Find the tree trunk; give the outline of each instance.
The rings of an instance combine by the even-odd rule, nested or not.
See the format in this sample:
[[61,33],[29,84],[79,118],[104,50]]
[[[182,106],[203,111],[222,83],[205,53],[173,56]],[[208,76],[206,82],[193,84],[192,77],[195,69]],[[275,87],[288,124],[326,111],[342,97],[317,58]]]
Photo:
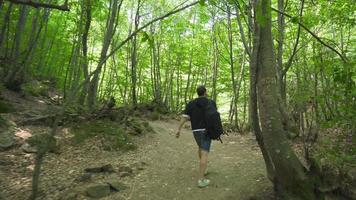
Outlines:
[[237,86],[235,76],[234,62],[233,47],[232,27],[231,22],[231,13],[230,6],[228,5],[226,5],[227,15],[228,24],[227,26],[228,30],[229,50],[229,60],[231,75],[231,79],[233,92],[233,96],[231,109],[230,111],[231,115],[230,122],[234,121],[234,126],[238,128],[238,122],[237,107],[238,99],[237,90]]
[[82,64],[82,68],[85,81],[86,80],[83,85],[83,88],[78,101],[80,105],[84,105],[89,86],[89,73],[88,64],[89,66],[88,57],[88,39],[89,31],[91,23],[92,16],[91,13],[91,0],[84,0],[82,6],[82,15],[86,15],[82,17],[86,20],[85,21],[84,30],[82,36],[82,60],[83,58]]
[[113,0],[111,6],[111,13],[109,18],[108,21],[107,27],[104,38],[103,45],[101,50],[100,57],[99,61],[92,79],[89,84],[88,94],[87,98],[88,106],[89,110],[93,110],[96,102],[98,88],[99,78],[103,65],[104,66],[107,55],[108,50],[112,40],[112,38],[115,32],[114,27],[114,25],[122,4],[122,0],[120,0],[120,4],[118,0]]
[[[257,91],[257,72],[258,52],[260,44],[260,29],[259,25],[255,22],[253,28],[253,48],[251,53],[251,57],[249,65],[250,65],[249,69],[250,73],[250,80],[249,103],[249,117],[251,128],[254,133],[264,159],[265,164],[268,178],[272,181],[275,179],[275,171],[273,163],[265,145],[264,139],[261,130],[260,126],[260,122],[258,112],[258,104],[257,100],[258,96]],[[256,1],[258,0],[253,0]]]
[[260,32],[254,32],[259,34],[260,42],[257,51],[257,80],[258,96],[260,123],[261,121],[263,141],[273,163],[275,171],[274,184],[277,194],[283,199],[306,199],[311,200],[315,199],[314,186],[306,174],[305,169],[296,156],[288,142],[283,127],[281,114],[278,110],[279,104],[278,95],[279,91],[278,86],[278,81],[276,78],[276,65],[273,53],[273,45],[271,29],[271,0],[261,0],[255,5],[256,13],[256,22],[260,27]]
[[[5,39],[5,33],[7,28],[10,28],[8,27],[8,23],[9,23],[12,10],[13,5],[14,4],[10,3],[7,10],[5,15],[4,18],[3,24],[0,34],[0,48],[1,52],[5,52],[4,51],[2,47],[2,45]],[[5,56],[6,54],[2,55],[0,56]]]
[[17,61],[19,60],[20,52],[20,45],[22,41],[23,31],[25,27],[27,17],[28,13],[28,7],[26,6],[21,6],[20,11],[20,16],[18,21],[16,30],[15,34],[15,38],[13,46],[13,50],[11,53],[11,68],[8,74],[5,79],[5,85],[10,88],[11,88],[16,85],[19,86],[24,82],[23,77],[18,77],[18,72],[24,67]]
[[[134,106],[137,105],[137,62],[137,35],[134,35],[132,39],[132,43],[131,62],[131,87],[132,103]],[[138,0],[137,6],[134,23],[134,31],[137,31],[139,25],[140,15],[140,0]]]

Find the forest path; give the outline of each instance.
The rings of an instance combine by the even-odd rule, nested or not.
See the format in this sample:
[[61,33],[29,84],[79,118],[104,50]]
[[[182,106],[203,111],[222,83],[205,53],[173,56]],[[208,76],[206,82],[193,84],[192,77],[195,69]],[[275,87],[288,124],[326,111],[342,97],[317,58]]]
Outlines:
[[209,156],[208,177],[211,181],[211,185],[206,188],[201,189],[197,187],[198,164],[197,147],[191,131],[183,128],[180,139],[175,138],[175,132],[178,126],[178,121],[155,121],[150,123],[156,132],[153,136],[148,138],[139,148],[136,152],[135,160],[146,163],[146,168],[132,179],[130,187],[118,196],[113,195],[106,199],[115,199],[120,196],[126,199],[141,200],[200,200],[229,200],[270,199],[272,189],[272,185],[266,178],[264,162],[254,137],[250,135],[241,136],[237,135],[225,137],[223,138],[224,144],[214,141]]

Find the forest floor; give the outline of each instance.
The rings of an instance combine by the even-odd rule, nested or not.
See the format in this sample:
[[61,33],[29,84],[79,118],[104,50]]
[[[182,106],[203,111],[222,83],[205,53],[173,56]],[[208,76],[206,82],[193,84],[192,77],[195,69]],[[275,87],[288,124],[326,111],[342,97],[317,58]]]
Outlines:
[[[176,121],[155,121],[151,123],[156,132],[151,139],[145,141],[146,145],[142,145],[134,157],[142,162],[147,163],[147,168],[133,178],[130,189],[124,194],[117,194],[128,199],[179,199],[183,200],[188,199],[214,200],[219,199],[243,200],[254,199],[270,199],[271,195],[272,186],[266,178],[264,163],[260,152],[254,138],[250,136],[230,136],[224,138],[224,143],[213,142],[209,160],[209,173],[207,177],[211,180],[211,185],[203,189],[197,187],[198,164],[197,147],[190,130],[185,129],[179,139],[175,138],[174,134],[178,126]],[[116,199],[114,196],[107,199]]]
[[[85,194],[85,189],[93,185],[106,182],[114,179],[124,184],[127,188],[102,199],[130,199],[137,200],[160,199],[164,200],[173,199],[202,199],[206,200],[215,199],[245,200],[252,199],[272,199],[272,184],[266,179],[264,163],[257,145],[253,137],[249,135],[243,136],[229,136],[224,138],[224,143],[213,142],[210,155],[208,178],[212,181],[210,186],[201,190],[197,186],[198,162],[196,152],[197,147],[189,130],[185,129],[179,139],[175,138],[173,134],[178,124],[177,120],[157,121],[149,122],[157,133],[137,137],[138,149],[124,153],[103,151],[95,147],[95,141],[89,141],[79,147],[64,143],[60,154],[48,154],[43,165],[41,179],[41,194],[39,199],[67,199],[73,192],[77,194],[76,199],[90,199]],[[30,194],[31,177],[34,155],[25,153],[18,149],[1,152],[0,156],[13,164],[7,167],[1,167],[0,180],[0,187],[3,192],[4,199],[26,199]],[[123,166],[131,168],[134,173],[125,177],[120,177],[119,173],[103,174],[97,175],[89,181],[83,182],[75,181],[82,175],[85,168],[105,165],[110,163],[116,171]],[[61,130],[60,137],[71,137],[66,128]],[[45,131],[44,127],[37,127],[37,130]]]
[[[175,132],[178,126],[178,121],[170,119],[149,121],[155,132],[133,137],[138,149],[125,152],[119,151],[105,151],[100,146],[100,141],[96,138],[92,138],[79,145],[74,145],[71,139],[73,135],[68,127],[62,127],[56,137],[60,142],[61,146],[60,153],[50,153],[45,157],[42,169],[40,184],[40,194],[38,199],[90,199],[86,194],[87,189],[92,186],[113,181],[120,182],[123,186],[119,192],[113,192],[101,199],[164,200],[193,200],[198,199],[207,200],[211,199],[218,200],[265,200],[272,199],[272,185],[266,178],[264,161],[254,137],[250,134],[242,135],[232,134],[223,138],[224,143],[213,142],[211,152],[209,156],[209,173],[207,177],[211,180],[211,184],[206,188],[201,189],[197,187],[198,165],[197,147],[189,127],[185,127],[179,139],[175,138]],[[33,134],[49,132],[49,127],[37,125],[19,126],[15,134],[19,138],[15,147],[0,153],[0,199],[17,200],[27,199],[31,193],[31,180],[34,163],[35,154],[24,152],[22,148],[25,139]],[[99,173],[95,174],[85,181],[80,180],[86,168],[102,166],[109,163],[115,171],[111,173]],[[47,110],[46,106],[39,106],[35,102],[29,109]],[[18,97],[18,103],[29,105],[26,101]],[[126,169],[129,173],[123,174],[120,169]],[[16,116],[12,116],[12,120],[16,121]],[[42,105],[41,101],[35,100]],[[12,100],[17,100],[12,96]]]

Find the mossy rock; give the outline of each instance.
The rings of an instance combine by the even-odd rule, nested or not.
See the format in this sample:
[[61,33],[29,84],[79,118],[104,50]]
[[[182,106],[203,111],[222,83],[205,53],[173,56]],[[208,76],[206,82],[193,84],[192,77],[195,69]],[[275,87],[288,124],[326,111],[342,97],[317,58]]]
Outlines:
[[148,117],[149,119],[154,120],[159,120],[160,118],[160,113],[156,111],[152,112],[148,115]]
[[52,136],[49,134],[40,134],[32,136],[26,141],[32,146],[36,148],[39,153],[47,151],[55,153],[59,152],[59,146],[56,139]]
[[131,134],[137,136],[142,135],[146,133],[154,132],[152,127],[150,126],[148,122],[141,120],[138,118],[129,118],[126,122],[127,127],[132,130],[128,132]]
[[101,120],[89,121],[76,124],[70,128],[72,133],[74,134],[74,143],[79,144],[90,138],[97,137],[102,141],[102,148],[108,151],[117,150],[121,150],[125,151],[134,149],[137,147],[133,143],[131,139],[127,134],[124,127],[116,122],[106,119],[105,120]]
[[38,81],[32,81],[27,83],[26,83],[22,86],[22,90],[27,94],[35,96],[48,96],[49,86]]
[[13,105],[8,102],[7,102],[0,100],[0,113],[8,113],[15,112],[16,110],[13,106]]
[[87,188],[86,193],[89,197],[96,198],[101,198],[109,195],[110,193],[110,185],[106,184],[98,184],[100,185],[95,185]]

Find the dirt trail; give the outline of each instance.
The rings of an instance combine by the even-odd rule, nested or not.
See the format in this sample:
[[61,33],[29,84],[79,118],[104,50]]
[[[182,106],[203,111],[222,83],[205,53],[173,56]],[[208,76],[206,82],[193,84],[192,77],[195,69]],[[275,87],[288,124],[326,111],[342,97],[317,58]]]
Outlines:
[[[85,194],[85,190],[91,185],[105,183],[109,180],[121,181],[128,188],[101,199],[106,200],[218,200],[265,200],[270,199],[272,188],[271,183],[266,179],[264,163],[258,147],[253,136],[231,136],[222,138],[225,143],[213,142],[211,152],[209,156],[209,173],[208,177],[211,181],[211,185],[206,188],[201,189],[197,187],[198,164],[197,153],[197,147],[190,130],[184,128],[179,139],[175,138],[174,134],[178,126],[178,121],[158,121],[150,122],[156,133],[146,134],[135,139],[138,149],[124,153],[117,151],[103,151],[100,147],[100,141],[94,138],[81,145],[73,146],[69,139],[65,139],[62,150],[60,154],[48,154],[45,159],[42,168],[39,200],[47,200],[70,199],[85,200],[89,199]],[[26,154],[19,148],[15,148],[0,153],[0,158],[12,164],[6,165],[0,164],[0,198],[18,200],[27,199],[31,190],[31,177],[34,164],[34,154]],[[85,168],[104,165],[102,164],[111,164],[116,171],[122,166],[127,166],[133,170],[132,175],[123,177],[116,173],[95,175],[90,181],[82,182],[75,181],[78,177],[82,176]],[[57,135],[63,139],[73,135],[65,128]],[[79,195],[75,198],[62,198],[73,192]],[[44,128],[31,129],[35,132],[48,130]]]
[[201,199],[206,200],[212,199],[217,200],[227,200],[270,199],[272,187],[266,177],[264,163],[261,154],[255,141],[252,136],[232,136],[224,137],[224,143],[213,142],[209,160],[209,173],[208,178],[211,179],[211,185],[206,188],[201,189],[196,186],[198,170],[197,147],[190,130],[184,129],[179,139],[174,138],[174,134],[178,124],[176,121],[163,122],[161,121],[151,122],[151,125],[157,133],[143,145],[138,151],[136,158],[141,161],[147,163],[147,168],[134,177],[131,181],[130,188],[123,193],[108,197],[107,199],[116,199],[120,197],[124,197],[124,199],[143,200],[174,200],[188,200],[192,199],[197,200]]

